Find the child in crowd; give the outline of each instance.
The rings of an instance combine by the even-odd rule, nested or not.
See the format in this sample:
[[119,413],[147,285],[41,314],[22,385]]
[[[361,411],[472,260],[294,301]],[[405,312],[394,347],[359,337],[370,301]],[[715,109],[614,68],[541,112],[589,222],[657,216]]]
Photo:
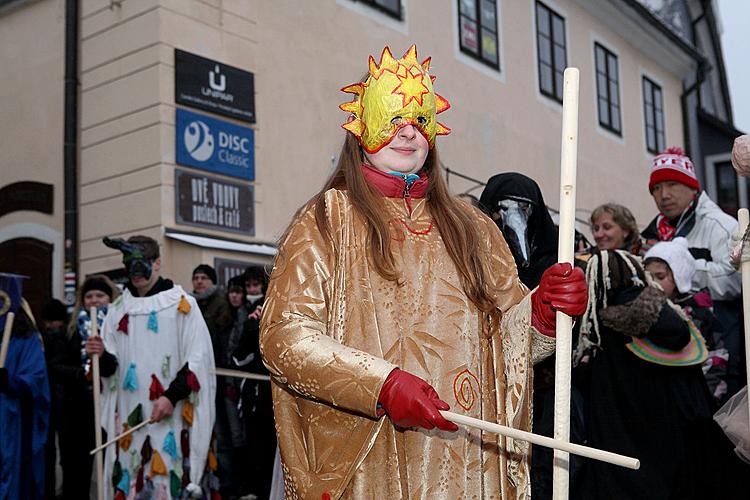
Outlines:
[[729,352],[723,346],[721,325],[717,320],[712,309],[712,299],[707,289],[696,291],[691,290],[691,283],[696,270],[695,260],[688,249],[688,243],[685,238],[679,237],[673,240],[657,243],[646,253],[644,263],[646,269],[661,286],[669,299],[682,308],[704,337],[709,351],[708,359],[703,363],[702,368],[715,403],[720,405],[728,391],[725,378],[727,372]]

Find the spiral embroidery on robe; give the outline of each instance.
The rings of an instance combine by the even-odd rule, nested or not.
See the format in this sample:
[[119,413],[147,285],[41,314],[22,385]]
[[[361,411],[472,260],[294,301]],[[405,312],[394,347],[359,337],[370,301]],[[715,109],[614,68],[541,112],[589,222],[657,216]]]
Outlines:
[[454,380],[454,394],[457,404],[467,411],[469,411],[473,406],[479,394],[479,382],[476,376],[467,369],[458,374],[458,375]]

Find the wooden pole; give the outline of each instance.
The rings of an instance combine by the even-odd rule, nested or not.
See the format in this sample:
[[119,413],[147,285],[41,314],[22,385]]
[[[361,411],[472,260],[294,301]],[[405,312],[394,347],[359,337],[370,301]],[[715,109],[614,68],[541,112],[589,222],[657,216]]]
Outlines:
[[514,439],[526,441],[530,443],[568,452],[582,456],[635,470],[641,466],[638,459],[576,444],[532,433],[458,414],[447,411],[440,411],[446,420],[459,424],[480,429],[484,431],[503,435]]
[[7,356],[15,315],[12,311],[7,314],[4,330],[2,341],[0,348],[0,368],[4,367]]
[[147,425],[152,423],[152,419],[148,419],[128,430],[111,439],[105,443],[97,447],[90,451],[90,455],[96,454],[100,451],[115,443],[121,439],[131,434]]
[[[101,424],[101,387],[99,357],[98,353],[91,356],[92,368],[92,374],[95,429],[95,443],[97,448],[101,447],[102,443]],[[104,500],[103,461],[103,453],[97,453],[93,456],[96,463],[97,487],[97,496],[98,500]],[[89,312],[91,323],[91,337],[98,337],[97,307],[91,307]]]
[[[748,380],[750,380],[750,261],[745,261],[742,257],[744,253],[744,247],[740,254],[740,265],[742,284],[742,295],[744,318],[744,331],[746,364],[746,372],[748,375]],[[744,236],[750,223],[750,212],[745,208],[738,209],[738,217],[740,234]],[[748,417],[750,420],[750,405],[748,405]],[[748,242],[742,241],[740,244],[744,246]]]
[[[578,120],[579,72],[578,68],[565,68],[564,78],[561,147],[560,204],[559,225],[558,262],[573,263],[573,258],[575,235],[575,195],[577,156]],[[554,419],[554,437],[556,441],[569,442],[570,424],[572,333],[572,318],[560,312],[556,312],[555,400]],[[569,453],[558,446],[554,451],[553,468],[553,499],[558,500],[567,500],[569,495]]]
[[263,381],[270,381],[270,376],[245,372],[237,370],[218,368],[211,370],[215,375],[248,379]]

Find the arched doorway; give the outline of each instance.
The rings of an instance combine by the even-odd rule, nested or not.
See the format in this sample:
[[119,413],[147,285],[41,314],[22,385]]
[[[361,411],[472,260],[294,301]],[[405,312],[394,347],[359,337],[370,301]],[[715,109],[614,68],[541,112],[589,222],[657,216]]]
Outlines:
[[23,282],[23,295],[29,303],[35,316],[38,320],[41,307],[45,301],[51,298],[52,280],[52,259],[53,245],[33,238],[15,238],[0,243],[0,272],[4,272],[24,275],[30,277]]

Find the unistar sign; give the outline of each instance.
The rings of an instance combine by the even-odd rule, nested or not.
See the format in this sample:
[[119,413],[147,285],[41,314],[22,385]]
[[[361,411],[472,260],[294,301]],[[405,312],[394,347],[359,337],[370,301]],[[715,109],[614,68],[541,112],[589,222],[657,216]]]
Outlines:
[[176,113],[176,163],[244,179],[254,180],[254,140],[253,129],[177,108]]
[[175,101],[180,104],[220,114],[251,123],[256,122],[254,103],[254,75],[250,72],[187,52],[175,48]]

